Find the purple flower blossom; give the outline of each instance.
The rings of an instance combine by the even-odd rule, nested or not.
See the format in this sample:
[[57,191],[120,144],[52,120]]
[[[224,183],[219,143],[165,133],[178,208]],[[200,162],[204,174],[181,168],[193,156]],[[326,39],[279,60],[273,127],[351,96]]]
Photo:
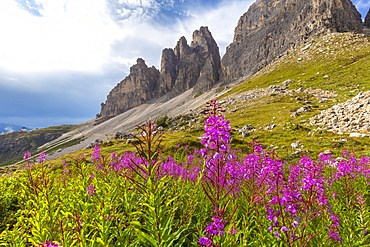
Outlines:
[[281,227],[281,231],[286,232],[290,230],[285,226],[282,226],[284,227]]
[[332,230],[328,232],[329,237],[328,239],[334,242],[341,242],[342,240],[339,236],[338,232],[334,230]]
[[96,191],[94,185],[91,185],[87,188],[86,189],[88,193],[88,197],[90,198],[92,196],[96,195]]
[[60,247],[63,246],[58,244],[58,243],[49,242],[47,239],[45,243],[39,243],[40,246],[47,247]]
[[209,247],[212,246],[213,242],[212,240],[206,237],[203,237],[199,239],[199,245],[201,246],[205,246]]
[[62,174],[65,174],[70,172],[71,171],[67,169],[67,170],[62,171]]
[[301,224],[299,222],[294,220],[292,223],[292,227],[295,228],[296,228]]
[[31,153],[30,152],[26,152],[23,157],[23,160],[26,160],[31,157]]
[[46,154],[45,153],[41,153],[39,156],[39,157],[38,161],[37,159],[38,163],[43,163],[46,159]]
[[216,236],[223,235],[225,234],[224,230],[225,226],[226,223],[227,225],[228,221],[224,221],[221,219],[220,219],[213,217],[212,220],[213,220],[210,225],[207,226],[206,229],[207,236],[211,237],[212,236]]
[[100,162],[101,157],[100,156],[100,146],[96,145],[94,148],[93,153],[92,151],[91,159],[95,162]]

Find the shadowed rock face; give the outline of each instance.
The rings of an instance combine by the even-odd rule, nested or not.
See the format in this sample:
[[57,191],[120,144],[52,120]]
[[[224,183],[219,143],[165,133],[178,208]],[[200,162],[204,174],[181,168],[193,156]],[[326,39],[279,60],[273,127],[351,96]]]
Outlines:
[[370,8],[365,18],[365,27],[370,28]]
[[[221,59],[219,53],[219,48],[216,43],[207,27],[201,27],[199,31],[198,30],[193,33],[193,40],[190,46],[187,43],[186,39],[183,37],[179,40],[174,50],[164,50],[162,56],[160,86],[166,85],[166,89],[171,89],[166,91],[162,88],[162,92],[169,93],[170,97],[173,97],[193,88],[195,94],[204,92],[211,89],[219,79],[221,67]],[[169,84],[171,81],[171,87]]]
[[229,82],[245,76],[250,76],[288,51],[308,39],[329,32],[339,32],[354,31],[361,32],[363,27],[360,13],[356,9],[350,0],[259,0],[250,6],[249,10],[241,17],[235,30],[233,43],[229,45],[222,60],[222,81]]
[[107,97],[106,103],[101,103],[101,111],[100,116],[104,117],[109,116],[114,116],[119,114],[132,108],[142,104],[155,97],[156,97],[155,92],[159,78],[160,72],[154,67],[148,68],[143,59],[139,58],[136,65],[132,66],[130,69],[130,73],[124,80],[117,84],[115,88],[112,89]]
[[181,37],[174,49],[164,49],[162,53],[161,68],[160,72],[154,67],[148,68],[143,59],[139,58],[136,65],[132,66],[130,70],[130,74],[114,88],[111,91],[107,97],[107,101],[101,105],[101,111],[98,117],[106,117],[115,116],[137,106],[167,94],[170,99],[194,87],[194,93],[202,93],[210,89],[219,79],[221,67],[221,59],[219,53],[219,49],[216,43],[207,27],[202,27],[193,33],[193,41],[189,47],[185,38]]

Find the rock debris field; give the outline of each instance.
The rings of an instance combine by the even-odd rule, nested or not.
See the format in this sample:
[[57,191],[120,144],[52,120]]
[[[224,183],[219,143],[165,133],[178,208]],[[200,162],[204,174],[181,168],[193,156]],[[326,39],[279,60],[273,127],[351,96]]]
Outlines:
[[[346,134],[350,133],[352,137],[359,136],[363,136],[370,131],[370,91],[365,92],[361,92],[353,98],[343,103],[338,104],[328,109],[323,111],[319,114],[315,116],[310,119],[310,124],[319,126],[329,131],[340,134]],[[359,132],[357,134],[354,132]]]

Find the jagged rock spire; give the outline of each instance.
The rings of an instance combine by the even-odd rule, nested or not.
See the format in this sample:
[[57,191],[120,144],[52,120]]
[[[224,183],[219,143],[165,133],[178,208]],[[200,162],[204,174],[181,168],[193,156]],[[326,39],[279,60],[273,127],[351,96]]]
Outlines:
[[134,107],[142,104],[155,97],[154,92],[156,88],[160,73],[155,67],[148,67],[143,59],[137,59],[137,64],[133,65],[130,69],[130,73],[124,80],[117,84],[115,88],[112,89],[107,97],[106,102],[101,104],[101,111],[98,117],[104,117],[113,116],[117,115]]
[[170,98],[180,94],[194,87],[194,94],[204,92],[210,89],[213,85],[219,81],[221,65],[221,60],[218,47],[210,32],[207,27],[202,27],[193,33],[193,40],[190,46],[189,46],[185,37],[181,37],[174,49],[164,49],[162,53],[160,73],[155,67],[148,68],[143,59],[139,58],[136,64],[130,68],[130,74],[114,88],[110,92],[105,103],[102,103],[100,115],[96,116],[106,118],[117,115],[137,106],[159,97],[166,95]]

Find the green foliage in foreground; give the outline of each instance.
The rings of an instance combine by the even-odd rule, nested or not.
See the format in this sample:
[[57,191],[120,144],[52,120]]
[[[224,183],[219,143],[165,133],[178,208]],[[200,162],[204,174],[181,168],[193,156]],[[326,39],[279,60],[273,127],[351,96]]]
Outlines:
[[282,162],[255,144],[253,153],[241,154],[228,147],[230,127],[227,122],[217,116],[207,119],[207,132],[201,141],[205,148],[201,150],[178,149],[172,157],[161,157],[159,150],[162,138],[152,122],[142,129],[145,134],[137,137],[136,153],[126,153],[119,157],[115,153],[103,156],[97,146],[90,157],[78,157],[62,165],[62,169],[51,169],[42,155],[37,163],[27,164],[23,169],[9,177],[0,178],[0,245],[7,246],[200,246],[367,246],[370,241],[370,161],[368,157],[357,158],[346,153],[342,158],[336,160],[327,155],[315,160],[305,157],[288,163]]
[[36,149],[44,144],[53,140],[59,137],[63,134],[69,132],[73,130],[78,126],[74,125],[61,125],[59,126],[54,126],[40,129],[36,129],[28,132],[13,132],[0,135],[0,166],[4,166],[12,164],[22,160],[23,154],[27,152],[36,152]]

